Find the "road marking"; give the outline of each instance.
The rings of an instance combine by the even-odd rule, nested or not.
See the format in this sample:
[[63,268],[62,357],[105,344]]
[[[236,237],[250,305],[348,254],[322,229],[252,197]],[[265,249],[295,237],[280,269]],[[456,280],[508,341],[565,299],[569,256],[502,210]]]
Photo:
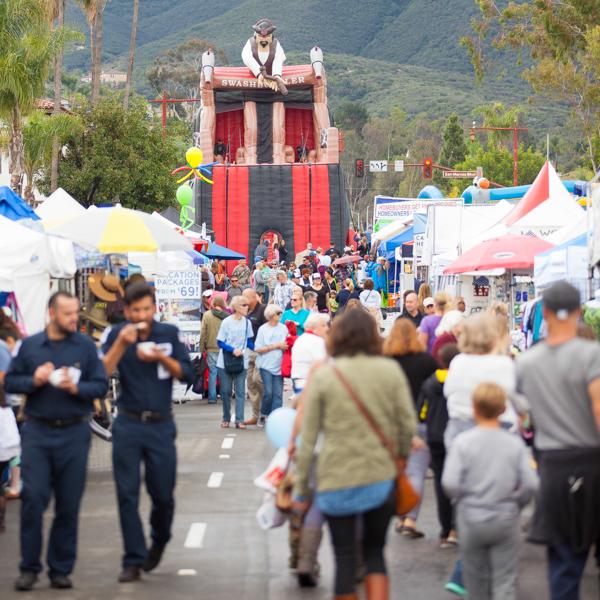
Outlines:
[[236,437],[236,434],[234,433],[232,434],[227,434],[226,438],[227,437],[233,438]]
[[178,576],[196,576],[198,572],[194,569],[179,569],[177,573]]
[[221,454],[220,456],[219,454],[219,459],[229,459],[230,457],[230,455],[228,454]]
[[184,543],[184,547],[189,548],[203,548],[203,541],[206,531],[207,527],[207,523],[197,522],[191,524],[191,525]]
[[231,449],[233,446],[234,442],[234,438],[228,437],[230,438],[226,438],[223,440],[221,448],[224,449]]
[[223,472],[213,472],[210,476],[207,483],[207,487],[212,488],[217,488],[221,486],[223,480],[224,474]]

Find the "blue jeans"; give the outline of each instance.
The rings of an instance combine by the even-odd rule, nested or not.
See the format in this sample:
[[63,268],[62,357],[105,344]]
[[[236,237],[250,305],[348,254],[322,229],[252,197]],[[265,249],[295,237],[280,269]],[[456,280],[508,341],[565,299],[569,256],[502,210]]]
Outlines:
[[208,403],[216,403],[217,399],[217,393],[216,389],[217,379],[217,360],[220,352],[208,352],[207,350],[206,356],[209,373],[208,382]]
[[260,372],[264,388],[261,404],[261,416],[267,416],[274,410],[282,406],[283,386],[283,377],[280,375],[273,375],[270,371],[261,368]]
[[223,421],[228,422],[231,420],[230,404],[231,402],[232,389],[235,388],[236,400],[236,424],[244,421],[245,384],[246,376],[246,369],[236,375],[229,375],[223,368],[219,368],[218,371],[220,383],[221,396],[223,404]]
[[549,577],[551,600],[574,600],[580,597],[579,589],[581,580],[589,553],[589,550],[578,553],[574,552],[567,544],[548,546]]

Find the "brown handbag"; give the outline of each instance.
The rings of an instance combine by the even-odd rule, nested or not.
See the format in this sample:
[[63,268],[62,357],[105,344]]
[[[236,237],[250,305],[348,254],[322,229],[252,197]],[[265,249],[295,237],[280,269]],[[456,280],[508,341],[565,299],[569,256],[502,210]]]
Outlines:
[[377,423],[365,405],[354,391],[349,383],[337,366],[331,364],[333,371],[355,404],[383,445],[388,451],[397,468],[396,487],[396,514],[400,516],[406,515],[409,512],[418,504],[420,497],[410,482],[405,472],[405,459],[397,457],[394,451],[394,446],[392,441],[386,437]]

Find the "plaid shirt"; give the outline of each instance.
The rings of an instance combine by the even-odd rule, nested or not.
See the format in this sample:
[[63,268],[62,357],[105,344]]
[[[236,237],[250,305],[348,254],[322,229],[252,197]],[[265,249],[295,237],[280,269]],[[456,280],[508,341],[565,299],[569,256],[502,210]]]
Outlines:
[[273,294],[273,302],[279,306],[282,310],[286,310],[286,308],[291,301],[292,293],[296,286],[290,282],[282,284],[278,283],[277,284],[274,289]]

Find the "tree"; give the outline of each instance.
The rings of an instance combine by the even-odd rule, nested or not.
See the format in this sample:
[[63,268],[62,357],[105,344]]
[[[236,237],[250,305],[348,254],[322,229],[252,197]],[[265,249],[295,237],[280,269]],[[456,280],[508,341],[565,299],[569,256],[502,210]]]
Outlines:
[[[171,98],[183,98],[190,99],[198,97],[199,90],[202,54],[209,49],[213,50],[219,63],[224,64],[228,63],[227,57],[224,51],[217,48],[210,41],[194,38],[184,42],[174,49],[169,50],[163,55],[155,58],[152,66],[146,73],[149,82],[158,95],[162,95],[164,90]],[[180,118],[182,117],[191,122],[197,108],[196,103],[188,103],[184,105],[173,105],[173,113]]]
[[598,161],[594,138],[600,137],[600,2],[587,0],[516,2],[502,2],[494,0],[478,0],[482,18],[474,23],[474,35],[462,40],[470,55],[478,78],[482,78],[488,69],[490,62],[487,58],[488,45],[498,49],[511,49],[526,55],[531,64],[522,74],[536,92],[567,104],[579,122],[582,136],[586,139],[589,158],[595,171]]
[[47,168],[48,163],[51,159],[54,141],[59,145],[71,137],[82,133],[82,122],[76,117],[66,114],[54,115],[50,117],[38,110],[28,120],[23,129],[24,151],[24,169],[27,181],[24,191],[24,198],[30,203],[34,201],[33,189],[37,176],[43,168]]
[[90,100],[92,105],[96,104],[99,98],[101,78],[102,53],[103,41],[103,14],[107,0],[78,0],[87,19],[90,32],[91,75],[91,96]]
[[133,7],[131,31],[127,75],[125,86],[123,104],[124,109],[127,110],[129,104],[129,100],[132,78],[135,53],[136,39],[139,8],[139,0],[133,0]]
[[[478,142],[473,142],[468,155],[463,162],[456,165],[457,170],[474,170],[478,167],[483,167],[484,176],[495,183],[506,186],[513,186],[513,154],[506,147],[493,145],[486,148]],[[522,144],[519,150],[519,179],[525,183],[532,183],[542,167],[546,159],[544,155],[531,147],[525,148]]]
[[[56,117],[61,114],[62,98],[62,77],[63,51],[61,47],[56,54],[54,64],[54,102],[53,115]],[[53,138],[51,165],[51,193],[58,187],[58,172],[60,145],[58,135]],[[64,28],[64,20],[65,0],[50,0],[50,19],[52,23],[56,19],[58,30]]]
[[2,49],[0,59],[0,115],[9,121],[11,129],[9,147],[11,186],[17,193],[21,192],[24,169],[22,118],[33,109],[36,101],[43,92],[53,58],[68,36],[64,30],[58,29],[51,30],[48,26],[49,16],[49,5],[43,0],[4,0],[0,5],[0,48]]
[[439,163],[443,166],[454,167],[454,165],[465,160],[468,150],[465,140],[464,131],[459,121],[457,114],[453,113],[447,120],[443,132],[443,143],[439,158]]
[[[182,162],[184,144],[172,134],[163,140],[160,124],[148,118],[146,102],[138,96],[131,96],[129,110],[124,110],[117,94],[100,100],[95,106],[83,105],[76,112],[83,122],[82,132],[69,138],[66,143],[66,155],[61,164],[58,184],[86,206],[93,204],[119,202],[127,207],[150,211],[163,208],[175,203],[176,179],[170,175],[171,170]],[[48,189],[48,177],[45,173],[39,189]]]
[[361,103],[349,101],[343,101],[335,112],[335,123],[338,128],[345,131],[353,130],[359,134],[369,119],[369,114],[366,108]]

